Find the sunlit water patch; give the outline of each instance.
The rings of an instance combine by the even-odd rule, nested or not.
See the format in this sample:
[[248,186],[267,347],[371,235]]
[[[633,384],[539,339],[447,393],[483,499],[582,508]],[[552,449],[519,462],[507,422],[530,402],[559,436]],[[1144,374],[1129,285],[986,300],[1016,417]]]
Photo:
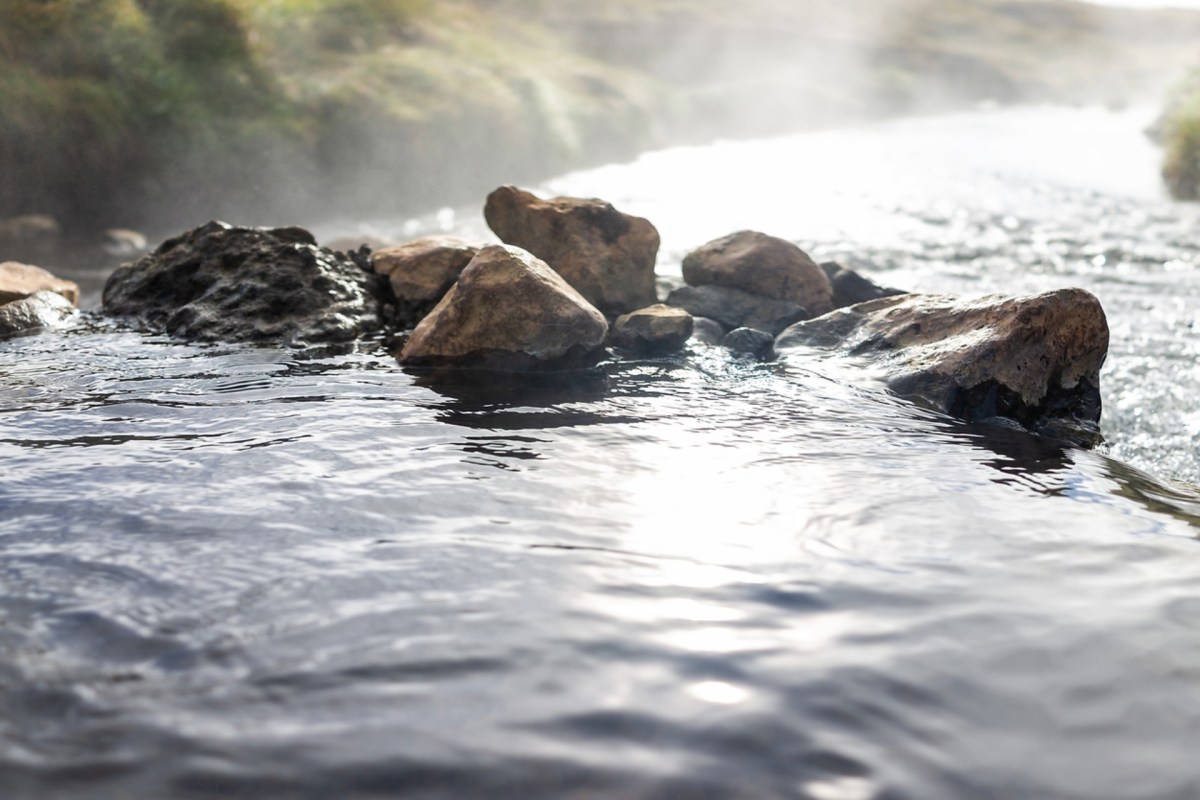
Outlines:
[[[791,211],[731,183],[726,217],[692,190],[693,215],[676,212],[654,159],[699,158],[733,181],[725,153],[754,154],[756,145],[725,145],[645,157],[639,164],[562,178],[554,189],[603,196],[653,218],[665,235],[668,273],[689,245],[745,226],[796,237],[820,258],[837,257],[900,286],[953,291],[1031,290],[1081,282],[1101,296],[1116,334],[1103,388],[1111,453],[1080,451],[1003,427],[968,425],[913,407],[820,362],[757,363],[697,344],[676,358],[611,360],[571,376],[436,382],[404,372],[376,341],[344,354],[179,343],[87,318],[62,332],[0,342],[0,795],[17,798],[240,797],[919,798],[1193,798],[1200,789],[1190,738],[1200,714],[1198,495],[1183,482],[1193,477],[1195,280],[1190,208],[1068,180],[956,179],[953,165],[988,164],[926,140],[994,129],[1002,143],[1036,121],[1094,123],[1099,111],[975,114],[757,144],[800,165],[817,144],[846,159],[870,143],[891,187],[870,191],[870,170],[840,187],[873,225],[816,216],[816,202],[780,167],[757,184],[791,183]],[[441,222],[472,236],[479,223],[460,211]],[[1043,202],[1004,205],[993,186]],[[945,156],[936,168],[917,159],[924,146]]]

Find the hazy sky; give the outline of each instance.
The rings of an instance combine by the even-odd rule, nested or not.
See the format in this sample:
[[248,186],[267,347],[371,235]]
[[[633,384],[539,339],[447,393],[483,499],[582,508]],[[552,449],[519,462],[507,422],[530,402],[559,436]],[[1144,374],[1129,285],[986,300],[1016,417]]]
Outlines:
[[1162,8],[1167,7],[1200,9],[1200,0],[1086,0],[1094,3],[1104,5],[1150,8]]

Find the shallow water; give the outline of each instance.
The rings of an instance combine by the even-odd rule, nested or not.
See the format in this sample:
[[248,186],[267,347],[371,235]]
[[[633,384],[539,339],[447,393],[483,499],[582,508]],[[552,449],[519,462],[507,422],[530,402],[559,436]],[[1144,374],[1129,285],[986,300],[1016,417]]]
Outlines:
[[[664,235],[663,273],[673,273],[687,248],[740,227],[763,228],[904,288],[974,292],[1084,285],[1102,298],[1115,334],[1102,385],[1108,452],[1083,452],[1008,429],[966,425],[910,406],[819,363],[756,364],[699,345],[677,358],[607,361],[596,370],[559,379],[429,385],[372,344],[346,355],[181,344],[87,318],[63,332],[0,343],[0,796],[21,798],[300,797],[952,798],[1195,798],[1200,786],[1191,740],[1200,716],[1200,497],[1195,492],[1197,302],[1195,208],[1168,203],[1132,164],[1154,162],[1131,113],[1038,109],[969,114],[648,155],[634,164],[562,177],[545,189],[603,197],[654,220]],[[477,210],[412,221],[409,232],[444,227],[477,236]]]

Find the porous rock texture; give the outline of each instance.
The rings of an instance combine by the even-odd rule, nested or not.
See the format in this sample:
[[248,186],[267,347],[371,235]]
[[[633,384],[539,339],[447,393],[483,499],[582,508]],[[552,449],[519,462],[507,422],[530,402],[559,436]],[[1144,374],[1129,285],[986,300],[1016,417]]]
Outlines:
[[458,276],[480,249],[454,236],[430,236],[374,251],[371,257],[372,268],[378,273],[387,277],[390,283],[401,319],[405,327],[412,327],[431,310],[454,283]]
[[50,291],[61,295],[77,308],[79,303],[80,291],[76,283],[58,278],[51,273],[39,267],[12,261],[0,263],[0,304],[7,303],[25,298],[39,291]]
[[518,247],[496,245],[483,248],[460,274],[455,283],[436,306],[415,328],[400,354],[401,363],[414,367],[454,367],[511,371],[581,368],[596,363],[602,354],[609,327],[604,315],[544,262]]
[[805,307],[814,317],[832,309],[832,288],[824,271],[800,248],[791,242],[756,231],[743,230],[706,243],[687,255],[681,264],[684,280],[691,286],[715,285],[739,290],[774,300],[790,302]]
[[785,356],[816,347],[867,360],[883,371],[888,387],[895,393],[964,419],[1010,418],[1033,430],[1064,436],[1084,445],[1099,442],[1100,397],[1099,372],[1107,355],[1109,332],[1104,312],[1097,297],[1081,289],[1068,288],[1020,297],[993,295],[972,299],[941,295],[904,295],[861,303],[788,328],[775,341],[775,352]]
[[522,248],[543,260],[592,304],[606,315],[615,316],[651,305],[657,301],[654,270],[660,241],[658,232],[650,222],[642,218],[622,213],[603,200],[561,197],[545,200],[513,186],[504,186],[493,191],[486,200],[484,214],[487,224],[503,242]]
[[614,324],[611,340],[613,346],[641,354],[654,355],[673,353],[681,350],[693,332],[693,317],[684,310],[660,304],[656,304],[618,317]]
[[148,329],[199,341],[235,341],[292,345],[347,342],[382,328],[389,298],[385,280],[348,256],[320,248],[309,231],[293,227],[268,229],[239,227],[220,222],[211,222],[169,240],[136,262],[119,267],[110,277],[103,291],[103,309],[107,314],[132,318]]

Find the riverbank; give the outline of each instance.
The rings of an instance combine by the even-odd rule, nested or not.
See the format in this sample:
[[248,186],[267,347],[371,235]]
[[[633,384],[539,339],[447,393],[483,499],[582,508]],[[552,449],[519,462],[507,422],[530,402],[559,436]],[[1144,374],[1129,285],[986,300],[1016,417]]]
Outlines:
[[499,183],[533,181],[577,167],[622,159],[665,144],[767,134],[870,117],[958,107],[985,100],[1127,101],[1162,90],[1200,35],[1200,13],[1108,10],[1066,2],[966,2],[788,4],[756,0],[731,20],[713,1],[697,0],[650,8],[625,0],[528,4],[516,2],[377,0],[252,3],[236,0],[30,4],[0,1],[0,100],[7,111],[0,123],[0,215],[47,212],[83,234],[114,226],[169,230],[215,216],[256,224],[409,213],[479,195]]

